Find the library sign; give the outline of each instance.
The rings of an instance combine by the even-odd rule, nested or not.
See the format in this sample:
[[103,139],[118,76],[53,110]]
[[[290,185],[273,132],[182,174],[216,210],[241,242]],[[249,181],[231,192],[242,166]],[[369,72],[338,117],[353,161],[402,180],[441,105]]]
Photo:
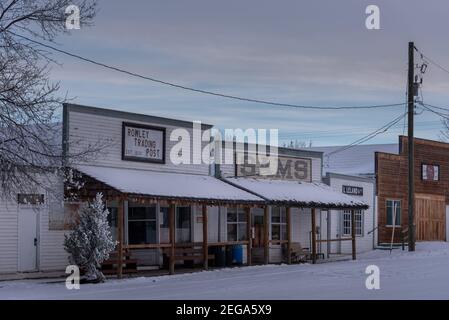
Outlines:
[[342,192],[349,195],[362,196],[363,196],[363,188],[361,187],[345,185],[343,185],[342,188]]
[[151,126],[133,123],[123,122],[122,129],[122,160],[147,162],[156,163],[165,163],[165,128]]

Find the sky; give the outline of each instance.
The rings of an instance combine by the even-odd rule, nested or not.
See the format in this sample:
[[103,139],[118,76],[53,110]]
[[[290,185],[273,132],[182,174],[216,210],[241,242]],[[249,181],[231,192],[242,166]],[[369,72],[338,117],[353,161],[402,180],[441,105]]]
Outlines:
[[[57,37],[56,42],[59,48],[108,64],[173,83],[243,97],[304,105],[331,106],[384,104],[405,102],[407,71],[407,47],[410,40],[430,58],[449,68],[449,41],[445,41],[449,28],[449,2],[442,0],[421,1],[417,0],[306,0],[231,0],[223,1],[201,0],[143,1],[98,0],[99,10],[93,25]],[[75,103],[186,120],[196,120],[214,125],[218,128],[252,128],[279,129],[280,144],[291,140],[311,142],[313,146],[346,145],[380,127],[405,112],[404,106],[366,110],[309,110],[269,106],[188,92],[128,76],[55,53],[54,57],[62,64],[53,66],[51,76]],[[449,75],[430,65],[424,76],[422,91],[424,102],[441,106],[449,106]],[[440,140],[442,127],[440,118],[428,112],[423,112],[415,117],[416,137]],[[390,130],[369,141],[369,143],[397,143],[399,134],[406,133],[403,120]],[[366,7],[373,4],[380,8],[380,30],[369,30],[365,27]]]

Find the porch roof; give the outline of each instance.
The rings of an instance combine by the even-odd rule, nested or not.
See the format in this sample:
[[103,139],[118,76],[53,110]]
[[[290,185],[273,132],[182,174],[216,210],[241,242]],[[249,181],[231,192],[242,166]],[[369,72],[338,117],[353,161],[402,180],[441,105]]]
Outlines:
[[294,181],[275,180],[260,178],[227,178],[224,180],[235,186],[259,196],[263,198],[271,204],[302,207],[307,208],[338,209],[367,209],[368,205],[362,201],[353,197],[336,191],[327,185],[320,183],[310,183]]
[[112,188],[121,193],[126,194],[144,196],[152,198],[171,200],[193,201],[213,204],[216,203],[238,203],[265,204],[265,200],[251,193],[238,188],[211,176],[191,174],[160,172],[146,170],[98,166],[78,165],[73,168],[78,171]]

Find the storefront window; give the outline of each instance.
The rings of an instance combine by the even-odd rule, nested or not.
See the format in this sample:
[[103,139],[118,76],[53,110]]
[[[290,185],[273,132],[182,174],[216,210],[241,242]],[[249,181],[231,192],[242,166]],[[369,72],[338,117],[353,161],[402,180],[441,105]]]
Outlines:
[[176,210],[176,242],[180,243],[191,242],[191,207],[189,206],[186,206],[182,207],[177,207]]
[[227,213],[227,241],[242,241],[247,240],[247,216],[243,209],[232,208],[228,208]]
[[116,207],[110,207],[108,206],[107,208],[109,212],[107,219],[110,227],[112,238],[115,242],[118,238],[118,208]]
[[142,206],[130,204],[128,210],[128,244],[147,244],[156,243],[156,206]]
[[271,226],[272,230],[271,239],[274,240],[287,240],[287,230],[286,211],[285,207],[272,207],[271,214]]
[[169,207],[167,206],[160,206],[159,214],[160,230],[160,243],[168,243],[170,242],[169,223]]
[[[356,236],[363,236],[363,219],[364,215],[362,210],[354,210],[355,216],[354,215],[355,225],[355,232]],[[351,210],[344,210],[343,213],[342,228],[343,226],[343,235],[349,235],[349,237],[352,233],[351,218]]]

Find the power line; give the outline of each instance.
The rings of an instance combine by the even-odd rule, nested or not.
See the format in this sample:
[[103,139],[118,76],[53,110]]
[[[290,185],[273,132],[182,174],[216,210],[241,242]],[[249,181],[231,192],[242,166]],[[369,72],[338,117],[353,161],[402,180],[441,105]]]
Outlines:
[[[279,138],[283,140],[304,140],[317,139],[329,137],[351,137],[360,135],[365,134],[370,131],[376,128],[370,127],[362,131],[360,130],[354,131],[353,129],[347,130],[342,129],[342,130],[316,131],[292,133],[279,133]],[[422,130],[427,131],[437,129],[441,126],[441,122],[438,120],[433,121],[427,121],[415,123],[414,124]],[[402,124],[398,123],[390,128],[390,130],[393,129],[397,130],[400,133],[404,134],[402,128]]]
[[327,154],[327,158],[334,154],[344,151],[357,145],[359,145],[363,143],[372,139],[380,134],[384,133],[389,130],[392,126],[396,125],[399,121],[407,115],[407,111],[396,118],[386,124],[380,128],[361,138],[356,140],[350,144],[342,147]]
[[440,110],[449,112],[449,108],[441,107],[425,103],[419,103],[420,105],[435,109],[439,109]]
[[359,106],[337,106],[333,107],[319,106],[302,105],[283,103],[272,101],[248,98],[226,94],[189,87],[182,85],[158,79],[150,76],[146,76],[117,67],[100,62],[60,49],[48,44],[43,43],[15,33],[11,31],[6,31],[15,36],[38,45],[80,60],[115,71],[164,85],[188,91],[230,99],[242,101],[262,104],[282,107],[286,107],[306,109],[327,110],[361,109],[369,109],[401,106],[405,103],[386,104]]
[[[425,104],[420,104],[422,107],[431,112],[445,119],[445,120],[449,120],[449,114],[442,113],[434,110],[431,105]],[[444,109],[448,111],[449,111],[448,109]]]
[[434,65],[443,71],[449,74],[449,69],[448,69],[444,67],[440,64],[435,61],[427,56],[418,49],[415,47],[416,50],[420,53],[421,57],[427,61],[428,62]]

